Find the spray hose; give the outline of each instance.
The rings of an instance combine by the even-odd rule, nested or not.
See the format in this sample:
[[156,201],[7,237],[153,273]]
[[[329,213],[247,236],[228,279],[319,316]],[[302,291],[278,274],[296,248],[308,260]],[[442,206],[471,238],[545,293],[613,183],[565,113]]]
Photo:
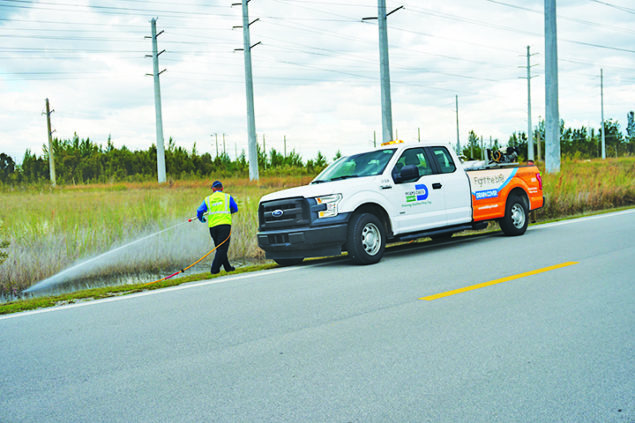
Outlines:
[[[200,258],[188,266],[170,275],[160,279],[144,284],[144,286],[152,285],[153,284],[167,280],[181,273],[183,273],[203,260],[207,257],[218,248],[230,239],[231,235],[231,229],[230,233],[227,238],[204,255]],[[190,222],[196,218],[191,218],[187,220]]]

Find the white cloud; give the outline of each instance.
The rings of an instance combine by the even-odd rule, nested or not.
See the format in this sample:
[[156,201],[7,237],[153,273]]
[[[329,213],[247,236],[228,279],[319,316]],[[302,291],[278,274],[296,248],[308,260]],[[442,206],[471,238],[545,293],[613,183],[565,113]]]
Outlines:
[[[47,96],[55,110],[52,121],[58,137],[71,138],[74,132],[103,144],[110,133],[115,145],[143,149],[155,142],[153,83],[151,60],[143,57],[150,52],[149,19],[158,15],[159,48],[168,50],[160,56],[162,100],[165,140],[172,136],[178,144],[190,150],[196,141],[198,151],[215,151],[214,133],[225,134],[229,154],[246,150],[246,116],[243,56],[232,49],[242,47],[242,30],[230,28],[241,23],[241,10],[227,2],[188,1],[177,7],[165,1],[128,2],[76,1],[77,7],[64,6],[67,2],[48,0],[29,9],[0,8],[0,21],[0,87],[6,107],[0,108],[0,149],[20,160],[26,148],[39,153],[46,138],[45,118],[40,114]],[[505,142],[514,130],[526,130],[526,110],[525,51],[528,44],[533,52],[532,115],[535,125],[544,113],[544,63],[543,16],[522,9],[542,10],[542,3],[501,0],[521,9],[482,0],[448,2],[389,1],[388,11],[404,4],[405,8],[388,17],[394,127],[402,139],[416,140],[419,128],[423,138],[455,143],[454,95],[459,95],[460,138],[464,144],[470,131]],[[252,25],[252,44],[262,41],[253,51],[256,124],[260,144],[265,133],[268,146],[282,151],[285,134],[289,151],[293,148],[308,160],[320,150],[330,159],[338,149],[345,153],[371,146],[374,132],[381,135],[381,114],[376,22],[361,23],[361,18],[378,14],[374,0],[339,3],[329,0],[257,0],[250,3],[250,20],[261,19]],[[560,115],[569,124],[599,126],[599,68],[605,71],[605,115],[626,124],[626,113],[634,108],[635,90],[632,15],[599,4],[580,0],[558,2]],[[578,42],[622,49],[618,50],[589,46]]]

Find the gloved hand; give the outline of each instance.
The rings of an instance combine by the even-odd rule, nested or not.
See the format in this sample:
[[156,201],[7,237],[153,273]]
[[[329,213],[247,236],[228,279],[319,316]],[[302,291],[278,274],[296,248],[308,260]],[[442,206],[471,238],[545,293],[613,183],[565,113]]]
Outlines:
[[203,216],[202,218],[201,216],[201,221],[202,223],[206,223],[206,221],[207,221],[205,216]]

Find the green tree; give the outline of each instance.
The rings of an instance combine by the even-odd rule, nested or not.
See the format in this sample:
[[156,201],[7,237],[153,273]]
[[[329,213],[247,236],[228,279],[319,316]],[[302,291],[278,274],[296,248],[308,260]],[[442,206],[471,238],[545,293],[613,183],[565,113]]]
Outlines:
[[[605,121],[603,127],[603,131],[605,131],[605,140],[606,156],[613,156],[617,157],[620,153],[623,154],[627,151],[627,144],[623,135],[620,128],[620,124],[616,121],[610,120]],[[602,129],[600,132],[600,136],[601,138]]]
[[463,150],[463,155],[470,158],[471,160],[480,159],[481,157],[481,150],[479,138],[473,130],[470,130],[468,138],[468,142],[466,146]]
[[4,153],[0,153],[0,181],[5,183],[8,182],[15,172],[15,163],[11,157]]

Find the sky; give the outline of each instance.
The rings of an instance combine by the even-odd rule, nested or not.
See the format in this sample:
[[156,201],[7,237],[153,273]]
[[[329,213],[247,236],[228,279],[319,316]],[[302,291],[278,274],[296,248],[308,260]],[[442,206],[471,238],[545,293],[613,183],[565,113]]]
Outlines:
[[[233,50],[242,47],[242,30],[231,28],[241,24],[241,6],[232,6],[231,0],[154,0],[0,0],[0,150],[20,163],[27,148],[40,156],[47,139],[44,98],[51,100],[53,136],[68,140],[76,134],[105,146],[109,136],[115,146],[144,150],[156,142],[154,97],[151,60],[150,19],[157,18],[160,57],[162,111],[165,143],[171,136],[178,147],[216,154],[216,143],[233,158],[247,148],[247,119],[243,52]],[[459,141],[465,146],[469,131],[506,143],[513,131],[527,131],[527,105],[526,52],[530,45],[532,118],[534,125],[545,115],[544,40],[544,2],[537,0],[456,0],[452,1],[386,0],[387,11],[404,6],[387,18],[394,137],[408,141],[423,140],[455,145],[457,136],[455,95],[458,99]],[[348,155],[373,146],[374,135],[381,141],[381,103],[377,20],[361,20],[378,15],[376,0],[250,0],[249,13],[251,34],[252,54],[256,129],[259,143],[282,153],[286,136],[288,152],[294,150],[307,161],[321,151],[330,162],[337,151]],[[625,134],[628,112],[635,109],[635,4],[626,0],[558,0],[557,5],[559,89],[559,110],[568,127],[601,127],[600,68],[604,73],[604,119],[618,120]]]

